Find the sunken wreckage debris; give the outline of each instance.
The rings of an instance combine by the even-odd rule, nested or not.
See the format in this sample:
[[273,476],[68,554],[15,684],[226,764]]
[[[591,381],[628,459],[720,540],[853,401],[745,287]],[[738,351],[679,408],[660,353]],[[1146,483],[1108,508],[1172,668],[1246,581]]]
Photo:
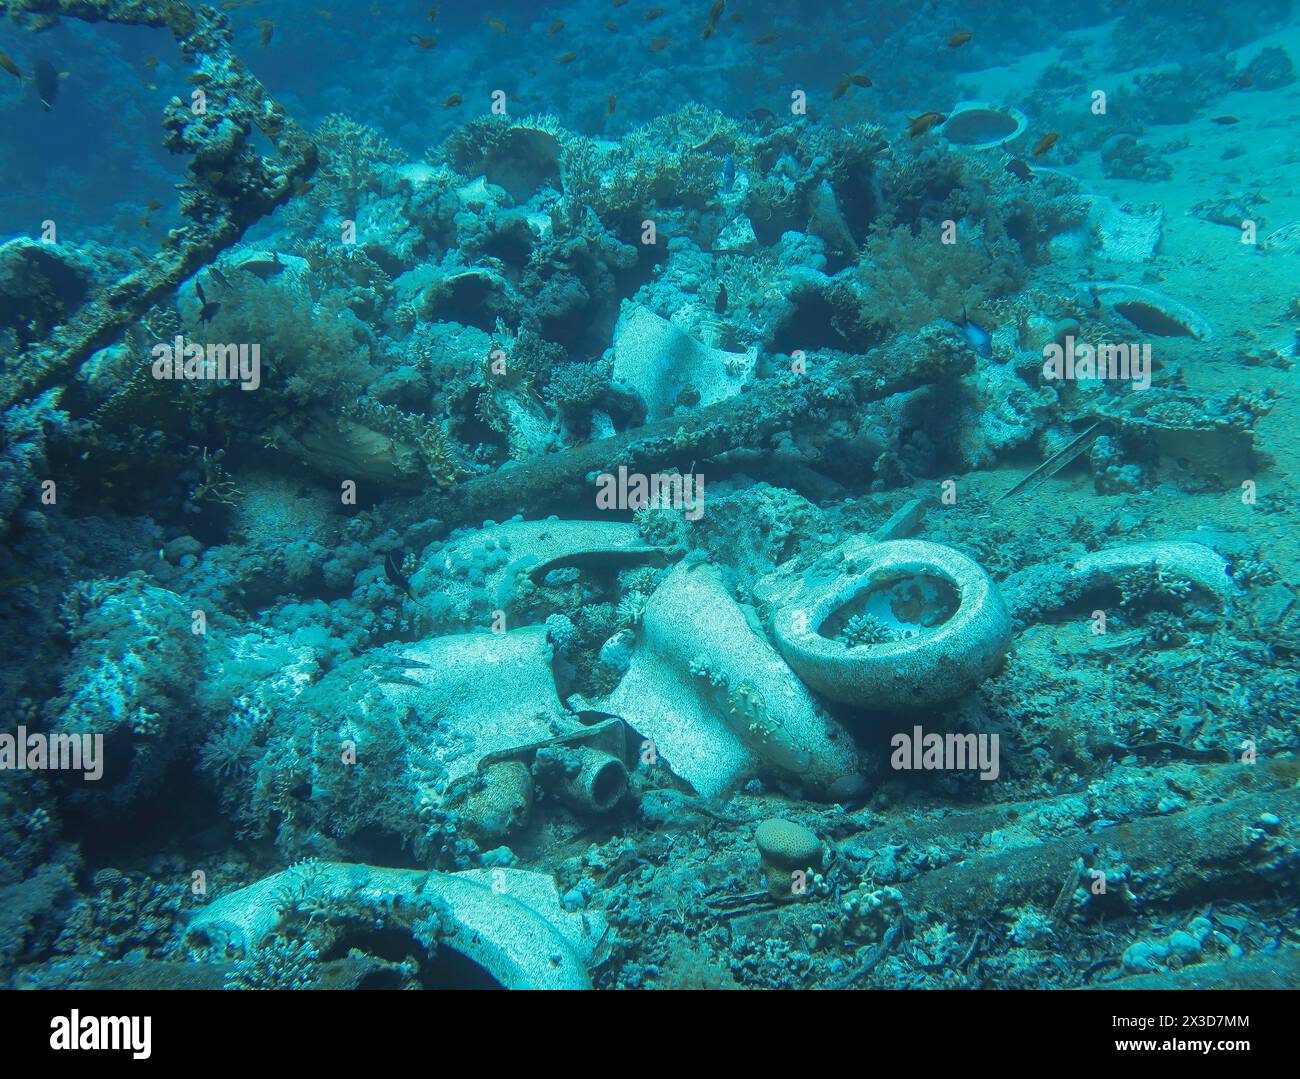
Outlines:
[[813,366],[807,376],[790,375],[753,385],[746,391],[684,416],[673,416],[456,484],[447,489],[385,505],[386,514],[411,542],[426,542],[423,531],[433,526],[450,528],[518,515],[530,516],[556,513],[559,506],[587,509],[595,506],[594,476],[626,466],[629,472],[653,473],[700,465],[738,448],[759,449],[770,447],[778,435],[797,423],[839,411],[848,412],[899,393],[962,376],[974,367],[975,353],[958,328],[938,321],[911,335],[900,335],[882,347]]
[[[155,258],[87,303],[45,340],[28,347],[0,377],[0,408],[36,395],[70,375],[96,351],[111,344],[154,304],[243,237],[247,229],[287,200],[312,176],[318,163],[315,144],[246,68],[234,51],[228,17],[214,7],[173,0],[0,0],[0,14],[39,30],[61,17],[170,29],[213,108],[196,116],[188,104],[174,97],[167,107],[165,144],[172,152],[191,155],[190,176],[181,187],[181,212],[191,220],[172,232]],[[253,149],[250,138],[254,127],[274,146],[280,160],[266,159]]]
[[[0,12],[169,28],[206,81],[209,96],[222,102],[222,117],[236,124],[240,137],[215,146],[214,132],[177,101],[169,109],[167,146],[205,161],[183,189],[182,208],[192,222],[177,230],[153,262],[118,282],[45,341],[30,347],[0,382],[5,404],[50,387],[115,338],[155,302],[240,239],[249,226],[291,197],[315,169],[315,147],[233,55],[227,18],[208,7],[193,8],[182,0],[78,2],[67,0],[0,0]],[[1087,886],[1090,848],[1113,847],[1136,876],[1145,903],[1172,910],[1240,889],[1247,880],[1294,881],[1299,841],[1294,825],[1300,792],[1278,788],[1241,793],[1240,767],[1216,769],[1215,804],[961,859],[900,886],[908,908],[940,912],[960,924],[995,918],[1010,905],[1032,902],[1067,920],[1074,889]],[[712,460],[738,447],[760,448],[801,419],[857,408],[918,386],[959,377],[972,367],[975,355],[956,329],[935,325],[866,353],[819,365],[810,377],[773,379],[685,417],[672,416],[606,439],[540,458],[386,509],[413,526],[433,516],[443,528],[518,513],[541,513],[591,488],[591,474],[626,467],[647,472]],[[1284,966],[1294,971],[1300,953],[1289,951],[1276,958],[1257,956],[1178,973],[1185,985],[1255,984]],[[214,962],[201,966],[156,964],[135,973],[145,982],[215,986],[230,972],[228,963]],[[369,957],[354,967],[332,960],[323,965],[331,982],[351,986],[368,977],[395,977],[387,964]],[[995,827],[1012,807],[1004,805],[950,815],[948,822],[978,831]],[[278,163],[259,157],[247,143],[253,126],[269,138],[283,159]],[[530,985],[528,965],[503,947],[509,973]],[[876,965],[899,940],[894,926],[868,962]],[[583,960],[571,963],[566,984],[584,985]],[[102,984],[123,985],[124,971],[103,969]],[[1113,983],[1136,988],[1153,983],[1150,975]],[[1258,825],[1266,816],[1282,821],[1272,833]],[[881,840],[899,835],[897,823],[882,829]],[[933,820],[915,840],[935,839]],[[904,520],[883,530],[911,530],[915,522]],[[909,504],[905,517],[919,516],[925,506]],[[484,906],[496,918],[496,900]]]
[[[984,850],[983,839],[1071,796],[952,809],[946,816],[917,823],[898,819],[883,821],[853,836],[854,846],[938,847],[953,859],[897,885],[898,910],[882,941],[859,950],[860,964],[832,987],[863,988],[872,969],[915,928],[914,918],[936,916],[973,940],[962,966],[993,943],[982,935],[1018,908],[1034,907],[1046,913],[1059,929],[1126,923],[1134,908],[1169,915],[1231,902],[1250,887],[1266,880],[1282,895],[1295,889],[1300,856],[1300,834],[1295,823],[1300,801],[1293,760],[1284,758],[1270,762],[1172,766],[1179,782],[1197,793],[1201,803],[1177,812],[1142,816],[1104,828],[1086,827],[1047,839],[1013,840],[1000,849]],[[1090,968],[1077,988],[1291,988],[1300,965],[1300,948],[1283,948],[1174,970],[1116,977],[1105,975],[1102,963]],[[1097,876],[1122,869],[1105,894],[1096,894]],[[1137,752],[1139,747],[1116,747],[1118,751]]]

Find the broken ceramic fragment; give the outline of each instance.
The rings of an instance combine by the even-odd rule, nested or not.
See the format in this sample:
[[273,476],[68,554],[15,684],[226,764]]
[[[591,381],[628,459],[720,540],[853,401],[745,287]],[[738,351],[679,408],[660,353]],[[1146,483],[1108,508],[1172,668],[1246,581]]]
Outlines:
[[706,564],[679,565],[655,591],[646,605],[630,667],[616,689],[595,706],[623,718],[654,745],[656,756],[704,797],[717,797],[732,790],[751,777],[766,777],[799,785],[814,797],[844,799],[863,789],[856,751],[848,734],[820,711],[810,694],[723,585],[717,569]]

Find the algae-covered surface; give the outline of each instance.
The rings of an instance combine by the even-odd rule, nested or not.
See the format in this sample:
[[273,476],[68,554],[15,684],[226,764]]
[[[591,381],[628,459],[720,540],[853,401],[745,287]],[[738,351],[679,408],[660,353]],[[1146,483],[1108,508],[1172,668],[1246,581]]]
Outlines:
[[0,984],[13,988],[1300,988],[1300,498],[1300,184],[1300,15],[1288,1],[1095,3],[1078,10],[998,2],[820,3],[404,5],[0,0],[0,700]]

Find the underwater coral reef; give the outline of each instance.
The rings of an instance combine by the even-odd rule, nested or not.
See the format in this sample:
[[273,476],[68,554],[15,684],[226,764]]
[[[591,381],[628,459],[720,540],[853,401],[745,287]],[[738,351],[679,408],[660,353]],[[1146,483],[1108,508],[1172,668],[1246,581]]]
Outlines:
[[322,8],[289,0],[0,0],[0,661],[0,984],[13,989],[893,989],[1300,988],[1300,407],[1293,391],[1300,354],[1299,15],[1286,1],[1094,3],[1085,9],[1008,3],[647,4],[626,0],[392,11],[384,0]]

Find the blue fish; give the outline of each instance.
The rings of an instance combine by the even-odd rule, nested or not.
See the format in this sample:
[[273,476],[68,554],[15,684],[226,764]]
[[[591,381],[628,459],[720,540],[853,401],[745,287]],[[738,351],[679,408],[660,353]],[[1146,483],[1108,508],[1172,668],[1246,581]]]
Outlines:
[[730,191],[734,182],[736,174],[736,167],[733,155],[727,155],[723,164],[723,187],[725,191]]
[[964,306],[963,308],[962,321],[958,325],[969,344],[982,356],[987,357],[991,355],[991,334],[980,326],[968,319]]

